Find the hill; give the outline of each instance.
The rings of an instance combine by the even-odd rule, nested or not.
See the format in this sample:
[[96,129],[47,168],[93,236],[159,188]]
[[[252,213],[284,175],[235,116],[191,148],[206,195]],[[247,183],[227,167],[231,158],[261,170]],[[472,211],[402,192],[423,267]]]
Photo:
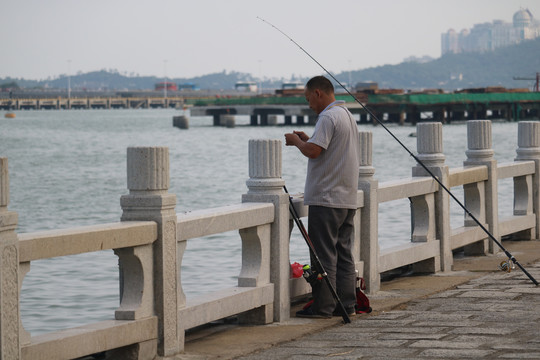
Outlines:
[[[513,80],[513,77],[531,77],[540,71],[540,39],[526,41],[516,45],[496,49],[494,52],[478,53],[448,54],[435,60],[424,63],[407,62],[396,65],[387,65],[351,72],[351,78],[360,81],[370,81],[377,82],[381,88],[419,89],[436,88],[448,90],[494,86],[502,86],[508,88],[530,87],[531,82]],[[349,73],[341,73],[337,78],[341,81],[347,81]]]
[[[81,90],[98,90],[102,91],[113,90],[148,90],[153,89],[156,83],[164,81],[163,77],[149,76],[131,76],[123,75],[114,70],[101,70],[82,74],[74,75],[70,77],[71,88]],[[248,74],[236,72],[224,72],[211,74],[190,78],[181,78],[167,79],[167,81],[171,81],[179,84],[184,83],[191,83],[195,84],[202,89],[233,89],[236,82],[250,80],[252,77]],[[39,81],[34,80],[16,79],[10,78],[0,79],[0,88],[2,83],[16,84],[22,88],[64,89],[67,87],[68,82],[67,75],[62,75],[56,79]]]
[[[447,54],[433,61],[421,63],[409,61],[396,65],[387,65],[354,71],[335,74],[336,78],[343,83],[349,82],[349,74],[353,83],[371,81],[379,83],[379,88],[418,89],[438,89],[453,90],[457,89],[493,86],[502,86],[508,88],[516,88],[531,87],[532,82],[512,80],[515,76],[532,77],[540,70],[540,38],[515,45],[497,49],[493,52],[479,53]],[[146,90],[154,88],[155,83],[163,81],[162,77],[149,76],[145,77],[123,75],[116,71],[103,70],[75,75],[70,77],[71,88],[75,90]],[[257,77],[246,73],[224,71],[197,77],[168,79],[176,83],[194,83],[201,89],[233,89],[236,81],[255,81]],[[5,84],[14,84],[22,88],[64,89],[67,87],[67,76],[63,75],[57,78],[40,81],[8,78],[0,79],[0,88]],[[285,79],[264,79],[262,83],[263,88],[279,88]],[[305,83],[307,78],[296,79]]]

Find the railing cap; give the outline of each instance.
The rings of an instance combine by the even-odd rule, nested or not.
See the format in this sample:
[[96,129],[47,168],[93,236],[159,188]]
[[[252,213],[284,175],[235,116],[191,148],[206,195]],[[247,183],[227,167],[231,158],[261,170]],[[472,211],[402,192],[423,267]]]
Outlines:
[[250,193],[269,193],[282,192],[282,188],[285,183],[281,178],[282,174],[282,164],[281,141],[268,139],[251,139],[248,144],[249,146],[249,178],[246,183]]
[[170,182],[169,167],[169,151],[167,147],[129,147],[127,150],[127,186],[130,191],[165,191],[169,189]]

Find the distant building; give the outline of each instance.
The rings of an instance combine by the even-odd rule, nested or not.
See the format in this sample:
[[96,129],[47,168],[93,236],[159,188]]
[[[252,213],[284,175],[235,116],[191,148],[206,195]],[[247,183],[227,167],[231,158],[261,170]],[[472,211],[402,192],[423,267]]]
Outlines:
[[200,90],[200,89],[196,84],[192,83],[181,83],[179,84],[178,85],[178,90]]
[[178,89],[176,84],[172,82],[160,82],[155,84],[155,90],[158,91],[162,91],[166,88],[167,91],[177,91],[177,89]]
[[378,84],[377,82],[373,82],[369,81],[367,82],[358,82],[355,86],[354,90],[357,92],[368,91],[374,91],[378,89]]
[[540,22],[534,18],[531,12],[527,9],[522,9],[513,14],[513,23],[508,23],[501,20],[496,20],[491,23],[475,24],[471,30],[463,29],[459,33],[452,29],[441,35],[441,49],[442,55],[449,53],[480,52],[492,51],[497,48],[516,44],[524,40],[534,39],[540,36]]
[[245,81],[243,82],[237,82],[235,85],[235,90],[242,92],[257,92],[258,88],[257,84],[254,82]]
[[281,89],[277,89],[275,92],[276,94],[281,95],[291,96],[298,95],[303,95],[304,93],[304,84],[300,82],[296,82],[292,81],[294,82],[286,82],[282,83],[282,85]]

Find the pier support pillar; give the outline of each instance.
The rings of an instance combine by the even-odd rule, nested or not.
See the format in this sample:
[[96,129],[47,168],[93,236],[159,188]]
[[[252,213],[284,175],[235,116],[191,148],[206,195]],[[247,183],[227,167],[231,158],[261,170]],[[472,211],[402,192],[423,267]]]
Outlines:
[[433,114],[434,121],[439,121],[443,123],[443,124],[446,123],[447,118],[446,115],[446,110],[444,107],[434,111]]
[[229,128],[234,128],[236,125],[236,120],[235,115],[221,115],[220,120],[220,126],[223,126]]
[[368,114],[366,113],[362,113],[361,112],[360,117],[359,123],[362,124],[367,124],[368,122]]
[[[417,123],[417,142],[418,158],[448,189],[449,183],[449,169],[445,162],[445,157],[443,151],[442,124],[439,122]],[[417,267],[419,271],[452,271],[453,258],[451,246],[450,209],[449,197],[448,193],[441,188],[435,195],[435,238],[440,241],[440,257],[425,261]],[[412,170],[412,176],[430,176],[428,172],[418,163]],[[425,241],[430,241],[432,236],[426,236]],[[413,212],[413,222],[415,221]]]
[[221,115],[219,114],[213,114],[213,126],[220,126],[220,119]]
[[284,120],[284,124],[287,125],[292,125],[292,116],[288,115],[285,115]]
[[234,127],[235,125],[235,116],[233,115],[227,114],[223,114],[221,115],[220,116],[220,120],[219,125],[221,126],[230,127]]
[[290,271],[289,248],[289,197],[283,190],[284,182],[281,177],[282,161],[281,148],[281,140],[249,140],[249,178],[246,182],[249,191],[242,196],[242,202],[270,202],[274,204],[275,214],[274,221],[271,226],[270,274],[270,280],[274,285],[273,319],[278,322],[287,321],[290,317],[290,292],[289,285]]
[[188,117],[184,115],[179,115],[181,116],[174,116],[173,119],[173,126],[182,129],[189,129],[189,119]]
[[382,118],[380,118],[380,114],[378,113],[373,109],[370,110],[372,110],[372,114],[370,114],[370,118],[372,125],[377,125],[379,124],[377,120],[375,119],[378,119],[382,121]]
[[[536,226],[533,234],[535,239],[540,239],[540,166],[540,122],[534,121],[521,121],[518,125],[518,145],[516,161],[534,161],[535,165],[535,174],[533,178],[532,205],[532,211],[534,212],[536,219]],[[516,186],[514,182],[514,197],[518,196],[517,191],[524,191]],[[515,207],[513,212],[517,215],[522,215],[524,214],[516,214],[516,207]]]
[[488,119],[487,118],[487,110],[485,106],[483,105],[477,105],[476,108],[476,113],[477,119],[482,120]]
[[158,356],[171,356],[179,353],[183,348],[185,334],[182,327],[178,322],[178,308],[185,306],[185,298],[181,290],[178,286],[179,263],[177,257],[177,240],[176,228],[177,216],[175,211],[176,201],[176,195],[168,193],[170,180],[169,169],[169,152],[167,147],[129,147],[127,151],[127,185],[130,193],[121,197],[121,204],[123,211],[121,221],[156,221],[158,228],[158,238],[153,245],[153,257],[154,311],[158,318]]
[[397,123],[401,125],[402,125],[400,121],[400,113],[388,113],[388,121],[392,123]]
[[412,108],[410,112],[407,113],[407,118],[412,125],[416,125],[421,119],[421,114],[418,110],[417,108]]
[[268,114],[263,112],[263,113],[260,114],[260,125],[263,126],[268,126]]
[[8,158],[0,158],[0,310],[0,359],[12,359],[16,360],[21,359],[20,342],[20,330],[24,332],[20,318],[20,283],[23,283],[19,279],[19,252],[18,239],[15,231],[18,221],[18,214],[7,209],[9,202],[9,191]]
[[461,111],[455,110],[456,111],[452,111],[452,115],[450,119],[459,121],[466,120],[465,111]]
[[397,115],[397,120],[400,126],[403,126],[405,124],[406,118],[406,113],[404,111],[400,111]]
[[[484,183],[479,183],[469,184],[464,186],[465,199],[464,200],[466,208],[481,222],[487,227],[492,235],[500,242],[500,238],[498,228],[498,188],[497,161],[493,158],[491,121],[487,120],[472,120],[467,122],[467,130],[468,150],[466,151],[467,159],[464,163],[464,166],[476,166],[483,165],[487,166],[488,172],[488,180]],[[477,243],[465,246],[465,253],[468,255],[484,255],[488,252],[495,253],[500,250],[486,236],[486,239]],[[465,226],[477,226],[477,224],[466,216],[465,219]]]
[[511,104],[507,104],[505,107],[504,112],[505,116],[505,120],[509,122],[513,121],[513,105]]
[[373,177],[375,169],[372,165],[372,132],[366,131],[359,131],[359,146],[360,150],[359,159],[359,176],[358,189],[363,191],[364,197],[364,206],[359,210],[355,219],[356,224],[360,229],[359,233],[356,225],[355,238],[357,234],[360,238],[359,250],[355,250],[355,259],[360,259],[364,264],[364,270],[363,275],[366,285],[366,289],[368,293],[372,294],[380,290],[379,255],[378,232],[378,180]]
[[272,126],[273,126],[277,125],[278,121],[277,115],[268,115],[268,121],[267,125]]

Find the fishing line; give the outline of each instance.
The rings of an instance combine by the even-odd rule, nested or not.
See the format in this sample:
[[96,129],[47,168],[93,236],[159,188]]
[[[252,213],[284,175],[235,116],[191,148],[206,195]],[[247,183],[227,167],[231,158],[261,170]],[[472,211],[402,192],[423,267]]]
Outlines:
[[515,258],[488,230],[465,206],[435,175],[401,140],[394,134],[387,127],[376,115],[355,96],[328,70],[320,63],[298,43],[283,31],[271,23],[260,17],[256,17],[260,20],[278,31],[294,44],[330,76],[339,86],[345,90],[347,94],[353,98],[378,124],[382,126],[385,131],[396,141],[439,185],[465,212],[507,256],[509,261],[518,266],[529,279],[537,286],[540,284],[537,281]]

